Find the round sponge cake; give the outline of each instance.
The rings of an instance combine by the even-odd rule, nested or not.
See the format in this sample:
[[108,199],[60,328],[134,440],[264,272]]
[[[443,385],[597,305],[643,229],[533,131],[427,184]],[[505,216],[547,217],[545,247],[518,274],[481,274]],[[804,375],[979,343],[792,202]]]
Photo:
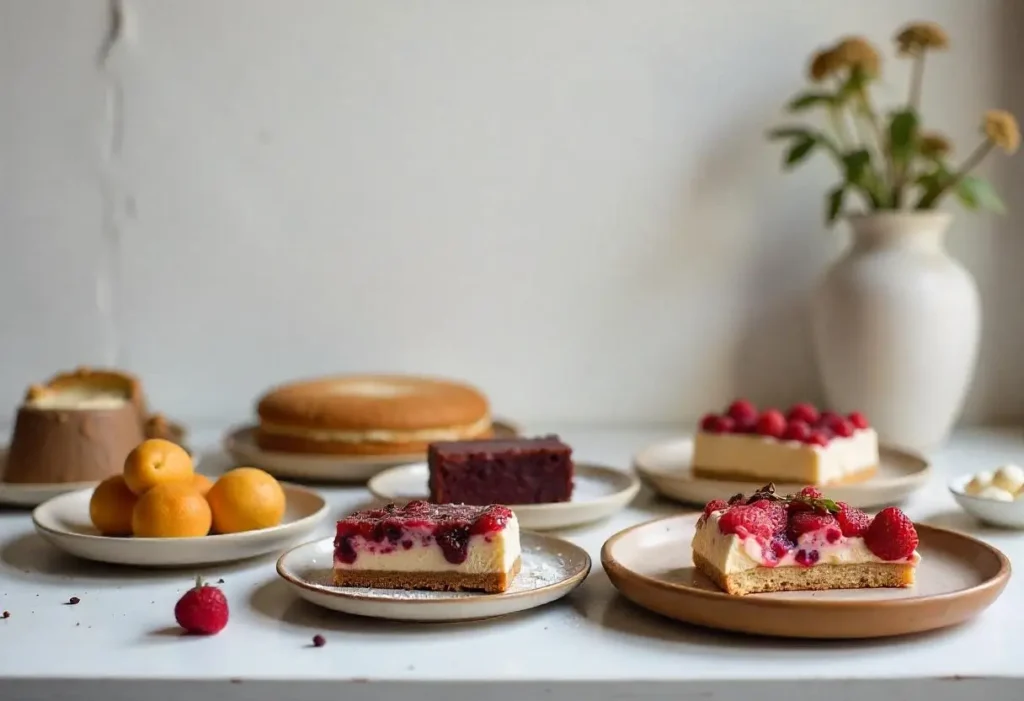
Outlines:
[[365,455],[391,455],[424,452],[429,443],[444,440],[459,440],[492,437],[492,429],[489,402],[480,391],[463,383],[434,378],[398,375],[344,375],[294,382],[272,389],[259,400],[257,407],[258,418],[257,443],[261,449],[274,452]]

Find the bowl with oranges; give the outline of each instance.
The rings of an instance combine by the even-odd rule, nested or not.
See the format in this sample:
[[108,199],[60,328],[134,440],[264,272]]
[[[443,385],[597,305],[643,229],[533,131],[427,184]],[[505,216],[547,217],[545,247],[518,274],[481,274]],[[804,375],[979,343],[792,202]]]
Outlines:
[[310,534],[323,520],[328,510],[322,497],[308,489],[281,482],[257,467],[236,467],[215,478],[196,472],[190,454],[175,443],[161,439],[149,439],[138,445],[127,457],[121,474],[111,476],[96,486],[55,497],[33,510],[33,525],[43,538],[63,551],[87,559],[125,565],[160,567],[194,566],[242,559],[279,551]]

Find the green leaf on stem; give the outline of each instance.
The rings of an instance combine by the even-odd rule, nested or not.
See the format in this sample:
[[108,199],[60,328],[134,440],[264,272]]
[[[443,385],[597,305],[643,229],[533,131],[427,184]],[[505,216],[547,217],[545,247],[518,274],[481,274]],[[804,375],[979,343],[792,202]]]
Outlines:
[[989,182],[977,177],[968,175],[962,178],[956,187],[956,193],[958,198],[964,206],[970,210],[986,209],[1001,214],[1005,213],[1005,206],[1002,201]]
[[889,146],[891,155],[895,163],[902,164],[907,162],[917,144],[917,137],[919,121],[916,112],[910,108],[894,113],[889,126]]
[[786,126],[773,129],[768,132],[768,138],[771,140],[776,140],[792,138],[802,138],[800,139],[814,138],[811,132],[807,127],[793,126]]
[[785,166],[787,169],[795,166],[806,159],[810,155],[817,144],[817,140],[809,135],[808,137],[797,141],[790,147],[785,157]]
[[830,225],[833,224],[840,214],[842,209],[846,193],[846,184],[838,186],[829,192],[827,199],[827,204],[826,223]]
[[832,93],[814,92],[808,92],[797,95],[787,104],[787,109],[792,112],[800,112],[819,105],[832,105],[835,101],[835,97]]
[[851,184],[858,185],[862,185],[864,181],[871,158],[870,152],[865,149],[858,149],[844,154],[843,158],[843,162],[846,180]]

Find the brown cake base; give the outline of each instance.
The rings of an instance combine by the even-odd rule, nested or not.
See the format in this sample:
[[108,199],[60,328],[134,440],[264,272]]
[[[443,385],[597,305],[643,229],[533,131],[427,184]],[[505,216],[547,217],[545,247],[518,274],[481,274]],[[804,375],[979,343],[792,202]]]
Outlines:
[[726,574],[717,569],[702,557],[694,553],[693,558],[696,567],[726,593],[733,595],[744,595],[773,592],[873,588],[905,588],[914,585],[916,568],[908,563],[867,563],[844,565],[822,565],[767,568],[760,567],[738,573]]
[[840,479],[821,483],[809,483],[799,478],[791,476],[768,476],[762,475],[754,476],[741,470],[729,471],[724,471],[716,469],[712,470],[705,469],[694,465],[691,469],[693,476],[704,479],[721,480],[747,482],[761,484],[769,481],[781,484],[792,484],[821,486],[862,483],[874,477],[878,471],[878,466],[872,466],[847,475]]
[[[334,455],[400,455],[425,454],[430,441],[399,441],[393,442],[371,441],[354,442],[350,441],[324,441],[266,431],[258,428],[256,432],[256,442],[260,449],[269,452]],[[483,430],[468,431],[463,438],[473,440],[493,437],[493,428],[488,425]]]
[[413,572],[350,570],[334,570],[334,585],[341,587],[362,587],[378,589],[420,590],[443,591],[481,591],[487,593],[501,593],[507,590],[521,569],[521,559],[517,558],[508,572],[497,572],[477,574],[450,572]]

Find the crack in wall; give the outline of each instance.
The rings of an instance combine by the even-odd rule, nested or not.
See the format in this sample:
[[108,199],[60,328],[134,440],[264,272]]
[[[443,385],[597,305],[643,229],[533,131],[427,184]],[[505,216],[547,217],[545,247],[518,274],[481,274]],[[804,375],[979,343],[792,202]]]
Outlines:
[[97,304],[108,323],[105,364],[116,367],[122,363],[121,327],[118,302],[121,285],[121,229],[119,221],[120,204],[122,197],[117,168],[122,152],[124,107],[123,100],[123,85],[114,60],[125,35],[125,0],[107,0],[107,12],[106,31],[97,54],[97,68],[103,78],[105,89],[104,138],[101,146],[99,182],[102,213],[101,229],[105,245],[106,261],[97,278]]

